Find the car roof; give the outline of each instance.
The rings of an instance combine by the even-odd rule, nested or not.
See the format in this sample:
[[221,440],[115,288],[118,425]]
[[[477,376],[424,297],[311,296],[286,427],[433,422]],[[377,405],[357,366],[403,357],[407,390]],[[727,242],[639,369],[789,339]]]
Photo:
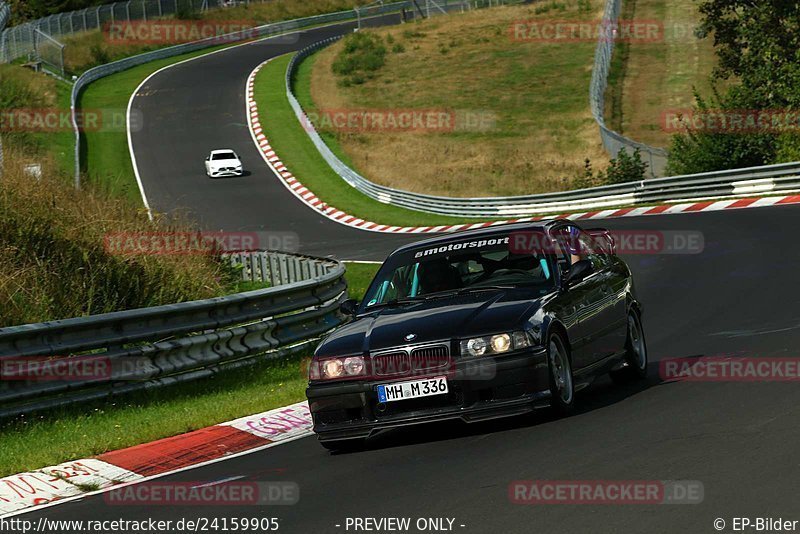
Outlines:
[[211,151],[210,154],[226,153],[229,152],[234,153],[236,152],[232,149],[217,149]]
[[485,227],[441,234],[434,237],[418,241],[404,245],[396,249],[391,255],[408,251],[419,247],[439,244],[467,238],[504,234],[515,231],[546,231],[558,224],[567,223],[574,223],[566,219],[560,218],[543,221],[532,221],[494,224]]

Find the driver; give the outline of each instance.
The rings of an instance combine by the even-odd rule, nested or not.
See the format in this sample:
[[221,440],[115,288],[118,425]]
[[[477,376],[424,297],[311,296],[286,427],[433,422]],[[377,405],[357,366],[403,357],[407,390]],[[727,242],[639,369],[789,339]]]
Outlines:
[[461,288],[463,284],[458,270],[454,267],[444,258],[439,258],[420,263],[418,270],[419,283],[424,293],[430,293]]

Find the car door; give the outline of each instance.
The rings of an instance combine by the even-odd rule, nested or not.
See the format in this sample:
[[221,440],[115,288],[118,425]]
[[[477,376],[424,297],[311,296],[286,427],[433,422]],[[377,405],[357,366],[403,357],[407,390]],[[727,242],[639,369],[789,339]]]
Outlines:
[[[592,285],[590,280],[583,279],[572,282],[561,290],[557,299],[556,312],[566,328],[570,343],[573,369],[581,369],[591,364],[596,359],[590,342],[592,336],[591,323],[586,320],[586,313],[590,304]],[[556,262],[560,274],[559,278],[564,281],[572,264],[570,249],[570,229],[566,227],[559,227],[553,231]]]
[[581,279],[573,282],[566,290],[568,304],[565,309],[572,322],[570,338],[573,348],[573,366],[577,369],[591,365],[613,354],[613,342],[618,322],[615,317],[615,301],[609,259],[595,249],[590,238],[574,225],[566,225],[556,230],[556,235],[563,253],[571,263],[582,260],[589,260],[592,265],[592,271]]

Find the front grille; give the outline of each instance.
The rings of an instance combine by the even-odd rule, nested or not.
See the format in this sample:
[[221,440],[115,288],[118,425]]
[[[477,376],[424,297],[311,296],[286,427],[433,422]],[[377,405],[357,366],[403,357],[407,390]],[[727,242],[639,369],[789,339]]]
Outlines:
[[449,365],[449,348],[445,345],[437,345],[428,347],[416,348],[411,351],[411,356],[412,362],[419,364],[419,368],[424,370],[435,369]]
[[376,355],[371,358],[374,376],[380,377],[395,376],[413,376],[425,374],[434,370],[447,368],[450,363],[449,348],[446,344],[417,347],[409,347]]
[[374,376],[390,376],[403,375],[407,374],[411,371],[410,358],[409,354],[405,352],[398,352],[379,355],[372,358]]

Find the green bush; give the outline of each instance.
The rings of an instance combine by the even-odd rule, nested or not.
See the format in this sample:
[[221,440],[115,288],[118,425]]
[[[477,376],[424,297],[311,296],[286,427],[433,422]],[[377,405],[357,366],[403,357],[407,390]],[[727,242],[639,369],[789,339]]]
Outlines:
[[345,84],[357,84],[362,83],[371,76],[385,64],[386,48],[381,37],[377,34],[365,32],[358,32],[347,36],[344,40],[344,45],[334,61],[332,67],[333,72],[341,78],[340,83]]
[[98,43],[91,44],[90,51],[91,57],[95,65],[100,65],[108,63],[112,60],[107,49]]
[[[676,175],[689,174],[770,164],[776,160],[778,149],[778,134],[767,131],[762,133],[749,131],[740,133],[728,131],[707,131],[687,129],[687,131],[673,135],[670,145],[667,174]],[[715,91],[710,102],[695,94],[696,103],[693,112],[699,114],[705,114],[728,110],[739,114],[739,110],[760,109],[740,87],[731,87],[724,95]]]
[[616,158],[611,158],[608,168],[595,174],[589,159],[585,159],[584,172],[573,180],[573,185],[577,188],[584,188],[623,183],[641,181],[645,179],[648,166],[641,158],[640,150],[638,148],[634,150],[632,154],[628,154],[627,150],[623,147],[618,153]]
[[605,177],[604,182],[607,184],[617,184],[644,180],[648,166],[641,158],[640,151],[637,147],[630,156],[624,147],[618,153],[616,158],[611,159],[609,166],[605,172]]

